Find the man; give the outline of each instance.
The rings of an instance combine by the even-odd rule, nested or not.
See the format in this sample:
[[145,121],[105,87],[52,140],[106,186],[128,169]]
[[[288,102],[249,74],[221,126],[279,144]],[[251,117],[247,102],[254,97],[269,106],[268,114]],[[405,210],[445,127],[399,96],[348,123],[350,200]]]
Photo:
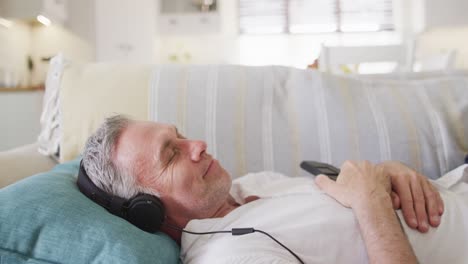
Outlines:
[[[160,197],[166,209],[165,223],[192,231],[201,232],[242,227],[251,227],[268,232],[294,251],[306,263],[416,263],[416,254],[422,263],[438,263],[442,260],[447,260],[451,263],[463,263],[463,252],[446,241],[444,236],[457,236],[451,238],[458,247],[466,244],[467,230],[453,229],[464,225],[451,218],[451,225],[440,225],[444,206],[439,192],[422,176],[399,163],[391,162],[375,165],[368,162],[345,162],[336,183],[323,176],[316,177],[315,183],[309,178],[290,178],[273,173],[250,174],[232,182],[229,175],[216,160],[206,153],[206,144],[201,141],[187,139],[179,134],[174,126],[160,123],[133,121],[120,116],[108,118],[88,140],[83,156],[83,164],[88,175],[97,186],[108,193],[129,199],[138,193],[146,193]],[[163,226],[163,231],[181,244],[181,256],[184,263],[287,263],[296,262],[293,256],[273,242],[260,234],[232,237],[227,235],[195,236],[178,232]],[[406,223],[401,226],[393,208],[401,206]],[[446,244],[440,247],[443,254],[434,254],[434,239]],[[446,195],[443,200],[449,200],[462,209],[464,202]],[[414,248],[414,252],[404,232],[408,233]],[[410,228],[416,229],[427,234],[418,234]]]

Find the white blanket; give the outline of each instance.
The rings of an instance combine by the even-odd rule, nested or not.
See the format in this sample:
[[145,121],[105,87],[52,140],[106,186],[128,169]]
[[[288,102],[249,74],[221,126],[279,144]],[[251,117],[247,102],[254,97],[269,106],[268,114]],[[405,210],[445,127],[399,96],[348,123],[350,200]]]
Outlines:
[[[243,198],[252,195],[259,195],[261,199],[241,206],[223,218],[196,220],[190,221],[185,230],[202,232],[244,227],[251,227],[268,232],[295,252],[307,263],[368,263],[366,250],[359,229],[358,224],[351,209],[344,208],[331,198],[318,189],[311,178],[290,178],[276,173],[264,172],[245,176],[235,180],[231,192],[238,202],[243,203]],[[462,166],[435,182],[441,193],[446,209],[439,227],[430,229],[428,233],[422,234],[407,227],[400,211],[398,214],[420,263],[448,263],[455,264],[468,263],[468,224],[468,191],[468,169],[464,171],[465,166]],[[228,234],[220,234],[199,236],[183,234],[181,256],[183,263],[297,263],[293,256],[263,234],[255,233],[247,235],[234,237]]]

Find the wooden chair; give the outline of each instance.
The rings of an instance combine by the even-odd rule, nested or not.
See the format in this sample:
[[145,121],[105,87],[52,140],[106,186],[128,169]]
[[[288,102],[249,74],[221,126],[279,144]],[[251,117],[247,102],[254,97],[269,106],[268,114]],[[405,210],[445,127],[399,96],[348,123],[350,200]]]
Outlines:
[[340,73],[339,69],[341,65],[347,65],[352,64],[357,65],[361,63],[392,62],[397,62],[397,71],[402,72],[411,71],[413,62],[414,45],[409,44],[407,45],[393,45],[371,46],[328,46],[322,45],[319,60],[319,70],[325,72]]
[[447,72],[451,72],[454,68],[455,61],[456,57],[456,50],[449,50],[447,51],[441,52],[437,54],[427,56],[415,59],[413,66],[413,71],[418,72],[438,71]]

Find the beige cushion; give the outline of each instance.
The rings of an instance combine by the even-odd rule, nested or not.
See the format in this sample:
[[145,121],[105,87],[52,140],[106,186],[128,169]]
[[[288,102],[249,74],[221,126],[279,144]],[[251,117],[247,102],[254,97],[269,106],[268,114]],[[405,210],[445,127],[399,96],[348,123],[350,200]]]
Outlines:
[[63,74],[60,92],[61,137],[60,142],[60,162],[71,160],[81,153],[88,137],[102,122],[104,118],[117,113],[124,114],[136,119],[147,119],[148,114],[148,87],[151,70],[149,66],[138,65],[98,64],[70,64]]
[[38,146],[37,143],[19,147],[8,151],[0,152],[0,188],[1,188],[34,174],[47,171],[57,164],[52,158],[42,155],[37,150]]

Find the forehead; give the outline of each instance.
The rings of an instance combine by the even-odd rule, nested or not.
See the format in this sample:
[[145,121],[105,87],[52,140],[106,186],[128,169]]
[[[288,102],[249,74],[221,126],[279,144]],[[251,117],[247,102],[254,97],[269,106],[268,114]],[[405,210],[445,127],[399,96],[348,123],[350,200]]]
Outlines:
[[175,126],[169,124],[150,122],[135,121],[137,122],[131,122],[122,132],[116,145],[115,153],[119,159],[123,158],[126,160],[132,160],[141,155],[148,155],[153,156],[158,149],[160,149],[168,137],[172,135],[175,131]]
[[128,127],[122,132],[122,136],[125,137],[129,140],[135,142],[139,142],[144,141],[150,143],[147,141],[156,141],[153,143],[157,143],[165,137],[174,133],[176,130],[175,126],[173,125],[163,123],[138,121],[136,122],[130,123]]

